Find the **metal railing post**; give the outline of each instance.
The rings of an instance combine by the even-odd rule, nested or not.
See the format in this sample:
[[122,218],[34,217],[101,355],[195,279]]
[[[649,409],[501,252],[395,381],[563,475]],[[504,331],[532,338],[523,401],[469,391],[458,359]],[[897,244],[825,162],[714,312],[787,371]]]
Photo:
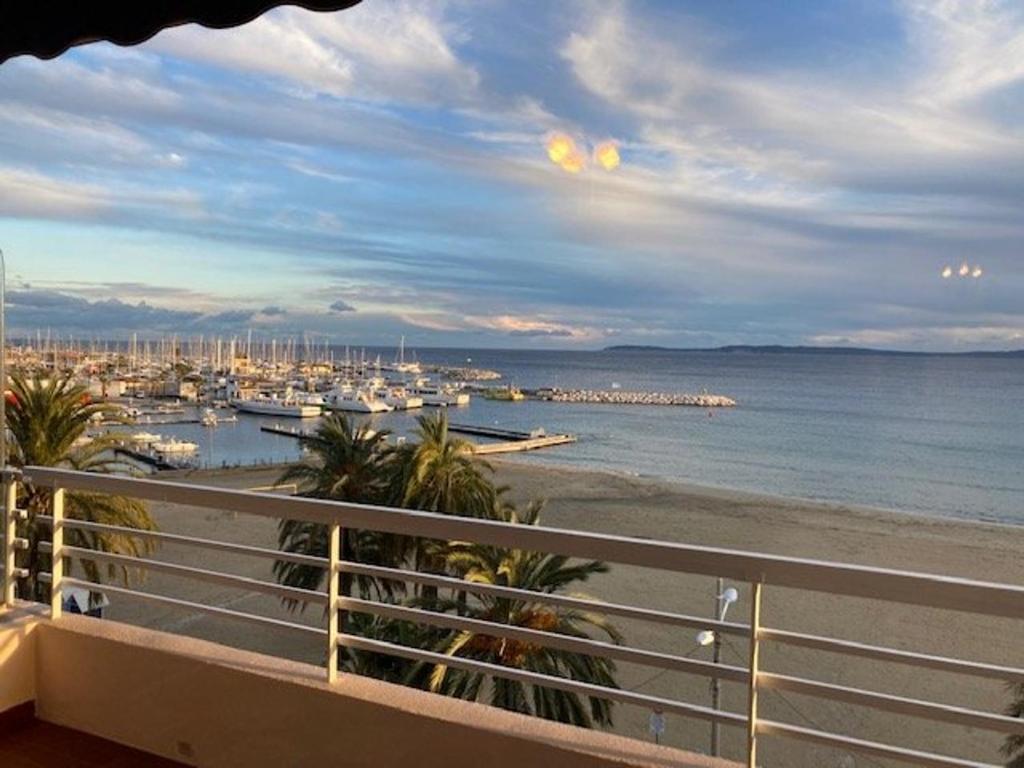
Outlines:
[[51,577],[51,619],[55,620],[60,618],[62,614],[63,551],[64,545],[64,512],[65,492],[63,488],[54,488],[51,502],[52,532]]
[[[711,724],[710,751],[711,756],[718,757],[720,752],[720,723],[714,719]],[[714,614],[715,620],[720,620],[722,616],[723,595],[725,587],[724,579],[720,577],[716,581],[716,592]],[[716,677],[711,680],[712,708],[717,712],[721,707],[721,680]],[[714,631],[712,662],[718,665],[721,661],[722,639],[720,631]]]
[[4,548],[3,558],[4,564],[2,601],[5,606],[12,606],[16,596],[17,574],[16,555],[17,521],[17,482],[12,474],[5,471],[3,478],[3,489],[4,503],[3,514]]
[[760,643],[759,633],[761,621],[761,609],[763,582],[754,580],[751,584],[750,626],[749,657],[749,678],[747,724],[747,754],[746,765],[750,768],[756,768],[757,750],[758,716],[758,682]]
[[333,522],[329,527],[329,548],[328,585],[328,620],[327,635],[328,643],[327,666],[327,683],[335,683],[338,674],[339,649],[338,645],[339,625],[339,612],[338,603],[340,595],[339,589],[341,550],[341,529],[339,524]]

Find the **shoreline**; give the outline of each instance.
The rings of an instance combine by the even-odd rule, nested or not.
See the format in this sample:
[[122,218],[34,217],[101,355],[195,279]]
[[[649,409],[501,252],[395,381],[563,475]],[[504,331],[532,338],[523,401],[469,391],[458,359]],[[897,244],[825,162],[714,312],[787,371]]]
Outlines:
[[[511,472],[521,469],[539,473],[556,475],[562,473],[619,479],[661,486],[687,496],[714,498],[727,502],[761,503],[768,507],[804,508],[821,512],[897,522],[902,518],[926,524],[978,526],[1024,533],[1024,522],[1013,522],[994,519],[963,517],[890,507],[886,507],[799,496],[768,493],[733,487],[691,481],[618,469],[584,467],[568,463],[530,461],[514,455],[498,456],[483,456],[486,462],[494,467],[496,478],[504,470]],[[168,470],[153,474],[152,479],[176,481],[192,478],[235,478],[266,473],[275,477],[290,466],[291,461],[269,464]]]
[[522,457],[506,456],[487,460],[498,471],[504,465],[528,468],[532,470],[583,474],[613,477],[644,482],[671,487],[681,493],[698,496],[717,497],[727,500],[759,501],[771,506],[801,505],[835,513],[898,518],[906,517],[917,521],[986,526],[1024,532],[1024,523],[985,518],[972,518],[891,507],[886,507],[801,496],[769,493],[741,488],[689,481],[655,474],[649,474],[611,468],[594,468],[559,462],[524,461]]

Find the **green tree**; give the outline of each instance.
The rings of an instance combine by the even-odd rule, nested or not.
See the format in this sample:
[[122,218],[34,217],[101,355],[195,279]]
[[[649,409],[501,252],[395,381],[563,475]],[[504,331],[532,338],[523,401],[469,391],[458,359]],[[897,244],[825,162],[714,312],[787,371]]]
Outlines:
[[[1024,768],[1024,735],[1016,734],[1007,737],[1004,747],[1004,753],[1009,759],[1006,768]],[[1011,687],[1014,696],[1014,700],[1005,713],[1011,717],[1024,718],[1024,683],[1019,683]]]
[[[279,483],[297,483],[299,494],[308,497],[367,504],[381,503],[387,499],[393,462],[392,451],[387,443],[388,431],[375,431],[366,425],[356,426],[348,415],[333,413],[323,419],[312,434],[299,438],[307,456],[286,470],[280,478]],[[389,536],[370,531],[361,531],[343,528],[342,560],[379,564],[395,564],[404,558],[402,537]],[[281,520],[278,533],[279,548],[287,552],[326,557],[328,553],[328,528],[321,524],[300,520]],[[282,560],[275,563],[274,572],[280,583],[312,590],[321,589],[326,577],[325,569],[315,566]],[[396,586],[360,576],[358,582],[362,595],[390,593]],[[349,593],[348,577],[343,579],[343,592]]]
[[[612,702],[602,699],[495,677],[479,673],[438,664],[429,666],[429,688],[433,691],[472,700],[488,697],[491,705],[586,727],[612,725]],[[573,562],[563,556],[459,542],[450,542],[446,558],[447,569],[469,582],[516,588],[544,594],[561,593],[599,573],[608,572],[607,564],[595,561]],[[452,632],[438,647],[444,654],[612,688],[617,687],[614,661],[473,631]],[[468,602],[453,600],[440,604],[441,610],[457,610],[470,618],[591,640],[595,634],[618,644],[623,637],[601,614],[549,605],[541,599],[511,599],[481,595]],[[505,502],[499,508],[508,523],[538,525],[541,505],[534,502],[521,514]]]
[[[86,389],[65,376],[43,379],[14,375],[7,405],[7,419],[11,440],[9,461],[14,467],[35,466],[63,467],[83,471],[106,472],[125,467],[112,452],[117,438],[111,435],[88,438],[86,429],[95,419],[116,417],[116,406],[92,402]],[[47,600],[50,587],[39,580],[38,573],[50,569],[50,556],[40,552],[40,540],[49,541],[50,532],[35,520],[38,515],[49,513],[52,491],[26,483],[20,493],[18,506],[28,511],[28,520],[18,523],[18,535],[29,540],[29,549],[18,553],[18,565],[28,569],[30,577],[19,584],[19,595],[26,599]],[[137,500],[101,494],[69,491],[65,495],[65,515],[70,518],[130,528],[153,530],[155,525],[145,505]],[[125,534],[100,533],[67,528],[64,541],[68,545],[136,556],[148,553],[153,547],[147,542]],[[80,562],[88,580],[100,582],[101,570],[95,561],[84,559]],[[128,569],[109,566],[106,571],[111,578],[119,573],[127,581]],[[67,565],[69,574],[72,563],[70,558]]]
[[[541,505],[534,503],[520,514],[490,478],[491,467],[474,456],[471,443],[449,435],[446,415],[420,418],[415,442],[390,448],[385,435],[354,424],[347,416],[329,415],[312,435],[301,439],[308,456],[283,474],[282,482],[297,482],[302,495],[358,503],[383,503],[446,514],[488,518],[516,524],[537,525]],[[571,562],[568,558],[486,546],[346,530],[342,542],[342,559],[458,576],[463,580],[511,586],[540,593],[562,592],[608,569],[602,562]],[[351,651],[342,654],[341,665],[346,671],[412,685],[463,698],[478,699],[489,693],[491,704],[583,726],[611,725],[610,701],[505,680],[467,673],[441,665],[425,665],[382,653]],[[608,660],[475,633],[460,632],[358,612],[342,616],[343,632],[403,646],[438,649],[450,654],[615,688],[615,664]],[[541,600],[473,598],[463,589],[444,590],[443,599],[436,588],[422,588],[408,599],[404,582],[367,579],[357,582],[362,597],[458,613],[479,619],[584,638],[600,635],[616,643],[622,640],[617,630],[597,614],[550,607]],[[278,529],[281,550],[323,557],[327,554],[327,530],[323,525],[287,520]],[[292,586],[321,590],[325,574],[321,567],[279,561],[274,567],[278,580]],[[352,581],[342,579],[341,593],[351,595]]]
[[[417,419],[416,442],[402,446],[396,457],[397,464],[393,484],[398,506],[450,515],[473,517],[491,517],[502,490],[496,488],[489,475],[494,471],[491,465],[475,456],[473,444],[449,433],[447,413],[440,412],[433,416],[422,416]],[[427,539],[417,539],[411,542],[412,566],[416,569],[443,573],[447,542]],[[437,588],[427,586],[416,589],[425,602],[437,598]]]
[[493,469],[489,464],[475,456],[473,445],[469,441],[450,435],[447,413],[440,412],[435,416],[419,416],[416,434],[417,442],[404,448],[404,469],[399,473],[402,489],[401,505],[408,508],[454,515],[474,517],[487,517],[493,509],[496,489],[489,476]]

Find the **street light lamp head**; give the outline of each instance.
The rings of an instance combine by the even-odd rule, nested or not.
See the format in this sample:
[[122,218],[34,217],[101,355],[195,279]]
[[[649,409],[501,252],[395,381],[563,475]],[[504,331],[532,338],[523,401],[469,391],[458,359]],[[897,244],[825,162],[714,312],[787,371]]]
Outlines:
[[697,634],[696,639],[697,644],[701,647],[706,647],[712,644],[715,639],[715,632],[710,630],[703,630]]
[[724,590],[721,595],[721,599],[725,605],[736,603],[739,597],[738,590],[735,588],[731,587]]

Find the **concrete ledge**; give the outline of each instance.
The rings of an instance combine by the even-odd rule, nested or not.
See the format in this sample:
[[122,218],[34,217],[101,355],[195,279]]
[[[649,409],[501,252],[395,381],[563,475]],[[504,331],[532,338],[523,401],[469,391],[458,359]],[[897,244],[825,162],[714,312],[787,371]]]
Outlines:
[[48,612],[42,606],[26,603],[11,609],[0,608],[0,714],[36,699],[36,673],[37,667],[36,644],[36,629],[41,622],[48,620]]
[[309,765],[438,768],[465,766],[558,766],[562,768],[613,768],[620,767],[735,768],[736,764],[598,732],[559,724],[359,677],[343,677],[335,687],[325,684],[321,668],[227,648],[213,643],[68,614],[55,623],[34,617],[36,715],[41,719],[195,766],[304,766]]

